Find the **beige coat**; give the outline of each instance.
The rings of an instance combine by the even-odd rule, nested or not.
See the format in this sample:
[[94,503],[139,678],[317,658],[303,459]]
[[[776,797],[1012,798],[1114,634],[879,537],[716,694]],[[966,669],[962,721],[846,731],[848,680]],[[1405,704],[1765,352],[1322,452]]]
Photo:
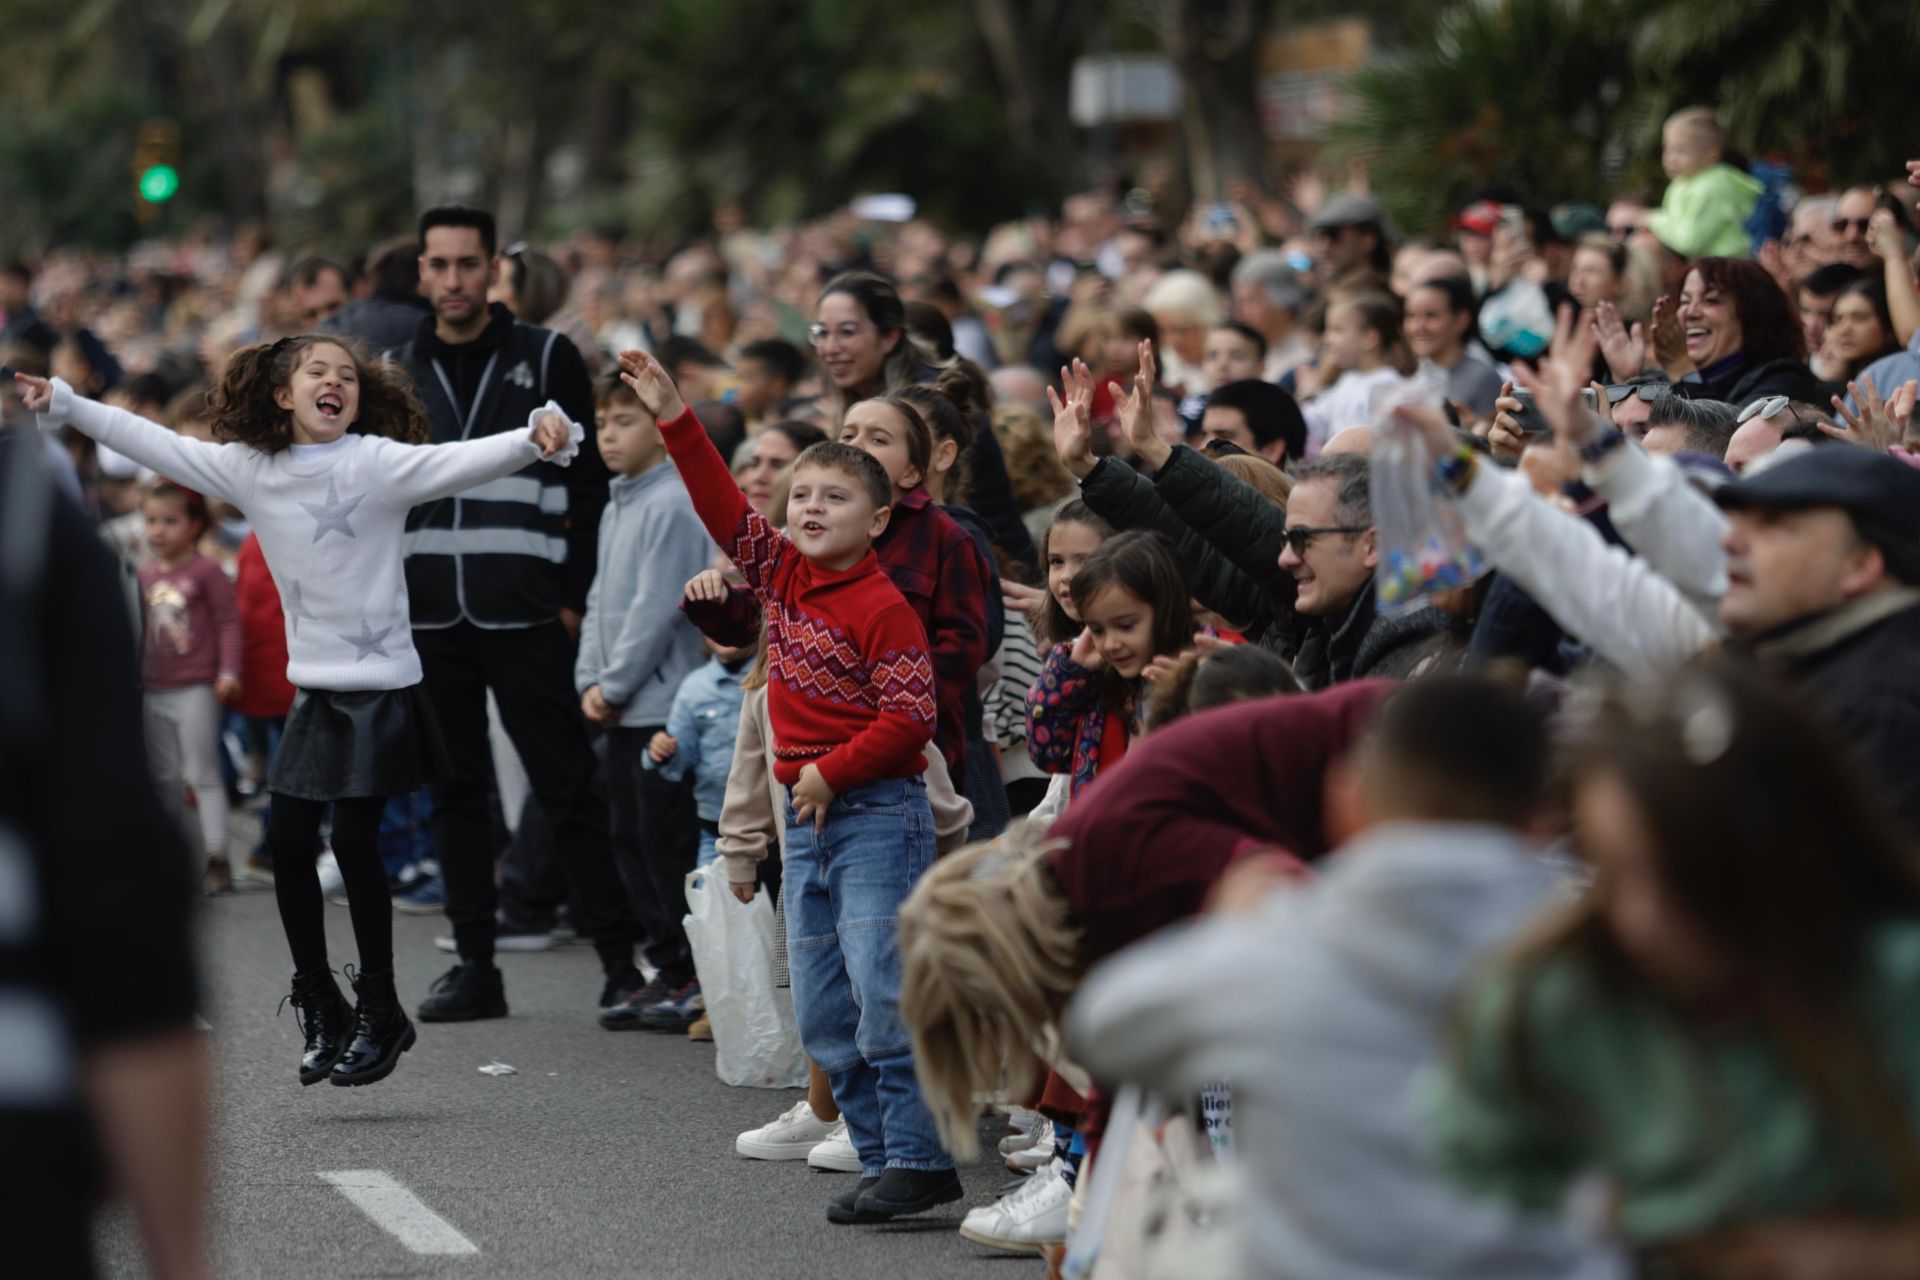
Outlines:
[[[718,827],[717,851],[729,883],[753,883],[759,866],[776,840],[784,853],[784,821],[785,789],[773,779],[774,760],[766,688],[762,686],[745,692],[733,759]],[[973,806],[956,792],[940,754],[930,743],[926,749],[927,767],[923,775],[935,826],[937,852],[945,853],[961,846],[973,819]]]

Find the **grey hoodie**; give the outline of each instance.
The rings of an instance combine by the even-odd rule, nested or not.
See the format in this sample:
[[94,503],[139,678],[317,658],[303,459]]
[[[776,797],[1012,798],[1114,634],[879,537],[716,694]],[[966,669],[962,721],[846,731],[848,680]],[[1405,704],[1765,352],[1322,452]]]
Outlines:
[[577,693],[599,684],[606,702],[621,709],[619,725],[626,728],[664,725],[681,679],[708,660],[700,634],[679,608],[686,582],[712,565],[716,551],[672,462],[664,461],[638,476],[614,476],[598,534],[596,573],[588,594],[575,670]]
[[1372,829],[1321,864],[1325,873],[1310,886],[1277,892],[1254,916],[1204,919],[1170,929],[1095,968],[1065,1017],[1069,1052],[1104,1082],[1132,1081],[1168,1097],[1190,1096],[1210,1082],[1232,1082],[1236,1152],[1246,1174],[1245,1275],[1293,1280],[1341,1280],[1610,1278],[1627,1274],[1616,1258],[1557,1220],[1521,1217],[1499,1206],[1469,1200],[1442,1180],[1429,1156],[1412,1088],[1441,1051],[1450,1006],[1469,970],[1556,893],[1557,878],[1511,829],[1463,824],[1392,824]]

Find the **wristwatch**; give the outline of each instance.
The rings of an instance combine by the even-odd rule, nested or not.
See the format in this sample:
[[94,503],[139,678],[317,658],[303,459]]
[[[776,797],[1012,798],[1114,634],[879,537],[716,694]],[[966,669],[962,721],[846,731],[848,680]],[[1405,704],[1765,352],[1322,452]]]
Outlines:
[[1600,436],[1579,449],[1579,455],[1583,462],[1589,465],[1595,465],[1604,460],[1606,456],[1624,444],[1626,440],[1625,434],[1617,428],[1610,428]]

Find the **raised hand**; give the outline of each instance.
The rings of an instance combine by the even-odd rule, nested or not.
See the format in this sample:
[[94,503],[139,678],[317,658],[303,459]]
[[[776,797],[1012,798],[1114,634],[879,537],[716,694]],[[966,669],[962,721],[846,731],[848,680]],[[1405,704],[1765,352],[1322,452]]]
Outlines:
[[532,439],[541,449],[543,457],[550,458],[567,447],[571,440],[570,424],[563,414],[545,411],[537,416],[532,429]]
[[1644,327],[1637,323],[1629,331],[1620,317],[1616,305],[1609,301],[1601,301],[1595,305],[1592,323],[1600,348],[1612,377],[1617,381],[1624,381],[1644,369],[1647,344]]
[[1679,317],[1677,302],[1669,295],[1663,295],[1655,302],[1652,313],[1652,345],[1654,362],[1667,372],[1671,381],[1677,382],[1697,369],[1686,353],[1685,327]]
[[619,360],[622,380],[632,389],[641,403],[659,422],[670,422],[685,412],[685,405],[671,377],[653,356],[643,351],[629,350],[620,353]]
[[1869,223],[1869,237],[1876,253],[1882,260],[1903,258],[1906,254],[1905,241],[1891,210],[1882,208],[1874,210]]
[[1596,338],[1589,329],[1573,325],[1569,310],[1563,310],[1559,325],[1574,332],[1562,334],[1555,347],[1560,353],[1542,363],[1538,372],[1533,374],[1517,363],[1514,368],[1515,379],[1533,394],[1537,408],[1558,439],[1573,444],[1583,443],[1595,434],[1599,420],[1585,410],[1580,393],[1587,388]]
[[1010,611],[1028,615],[1043,605],[1047,597],[1043,589],[1026,585],[1004,577],[1000,582],[1004,606]]
[[1161,439],[1155,428],[1153,390],[1157,382],[1157,365],[1151,340],[1142,340],[1139,346],[1139,364],[1130,392],[1123,397],[1118,382],[1109,382],[1109,390],[1116,401],[1120,423],[1135,451],[1149,471],[1157,471],[1171,455],[1171,446]]
[[1849,382],[1846,388],[1860,409],[1851,411],[1840,396],[1831,398],[1836,414],[1845,423],[1844,427],[1821,424],[1821,430],[1834,438],[1879,451],[1884,451],[1905,441],[1911,428],[1919,384],[1912,379],[1898,387],[1892,396],[1883,400],[1872,379],[1863,377],[1858,383]]
[[1082,360],[1074,359],[1071,369],[1063,367],[1060,372],[1064,398],[1049,385],[1047,395],[1054,412],[1054,440],[1057,455],[1064,466],[1077,478],[1083,479],[1092,470],[1096,460],[1092,451],[1091,406],[1094,388],[1094,376]]
[[15,371],[16,392],[20,395],[24,406],[28,411],[38,413],[45,412],[50,406],[53,393],[52,380],[37,377]]
[[1777,240],[1767,239],[1755,254],[1756,261],[1791,299],[1797,299],[1797,282],[1785,259],[1783,249]]

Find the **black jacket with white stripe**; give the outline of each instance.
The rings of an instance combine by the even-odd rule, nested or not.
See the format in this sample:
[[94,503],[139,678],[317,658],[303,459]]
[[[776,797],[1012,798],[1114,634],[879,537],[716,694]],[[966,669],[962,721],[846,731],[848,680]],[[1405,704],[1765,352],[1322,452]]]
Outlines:
[[517,473],[448,499],[414,508],[407,521],[405,569],[414,628],[439,630],[466,622],[488,629],[520,628],[552,621],[563,607],[582,612],[594,572],[598,523],[607,499],[609,477],[595,439],[592,384],[581,355],[569,339],[552,331],[516,322],[504,304],[493,303],[488,327],[474,342],[452,345],[438,338],[433,315],[424,317],[410,344],[388,355],[407,367],[430,422],[432,441],[444,442],[524,429],[531,412],[551,398],[587,432],[583,449],[568,469],[538,461]]

